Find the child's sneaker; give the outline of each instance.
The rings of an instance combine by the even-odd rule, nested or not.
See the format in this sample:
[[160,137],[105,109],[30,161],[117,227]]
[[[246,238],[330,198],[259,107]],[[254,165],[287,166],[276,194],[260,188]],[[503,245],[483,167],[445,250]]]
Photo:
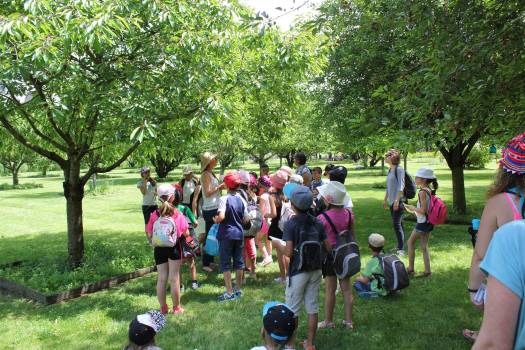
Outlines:
[[198,282],[199,281],[192,281],[191,284],[191,288],[194,290],[198,289],[200,286]]
[[226,292],[223,293],[223,294],[218,297],[217,301],[219,302],[228,301],[232,301],[237,299],[237,297],[235,293],[231,294],[231,295]]
[[259,265],[263,267],[264,267],[273,263],[273,261],[272,257],[268,257],[258,264]]
[[180,306],[174,307],[173,308],[173,314],[175,315],[180,314],[185,312],[183,311],[185,311],[183,307],[179,305]]
[[238,298],[242,297],[243,293],[241,290],[234,290],[233,295],[237,298]]
[[165,304],[161,306],[160,311],[163,315],[164,315],[168,314],[169,310],[169,308],[167,304]]

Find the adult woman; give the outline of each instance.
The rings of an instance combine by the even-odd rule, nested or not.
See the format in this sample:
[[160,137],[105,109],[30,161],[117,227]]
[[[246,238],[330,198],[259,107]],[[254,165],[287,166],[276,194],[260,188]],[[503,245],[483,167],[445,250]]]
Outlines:
[[385,161],[390,167],[387,177],[387,187],[383,203],[383,208],[385,209],[389,208],[391,214],[393,225],[397,240],[397,254],[403,256],[404,254],[404,244],[405,242],[403,222],[404,207],[403,203],[404,199],[403,193],[405,185],[405,170],[399,166],[400,160],[400,152],[394,149],[390,149],[385,156]]
[[306,153],[301,152],[294,154],[294,163],[297,167],[296,172],[297,175],[299,175],[303,177],[303,184],[308,187],[310,186],[310,183],[312,179],[312,175],[310,170],[307,166],[306,164],[307,158],[305,154]]
[[[219,181],[213,171],[213,170],[217,164],[216,156],[206,151],[201,157],[201,181],[202,187],[201,187],[203,203],[202,204],[202,214],[205,221],[205,233],[204,242],[213,223],[214,225],[213,218],[217,215],[221,191],[224,187],[224,183],[219,185]],[[210,266],[214,259],[213,257],[203,252],[203,270],[206,272],[210,272],[213,270]]]
[[[495,181],[487,195],[488,198],[482,215],[476,244],[472,258],[471,267],[469,277],[468,289],[472,303],[479,308],[483,309],[483,300],[477,300],[476,295],[485,277],[483,273],[480,269],[480,263],[484,258],[495,231],[504,224],[515,220],[519,220],[523,218],[523,210],[525,187],[525,132],[511,140],[503,151],[503,156],[499,163],[500,165]],[[463,335],[474,342],[477,336],[477,332],[468,330],[464,330]]]
[[180,180],[179,183],[182,189],[182,199],[181,204],[191,209],[193,213],[197,218],[198,214],[197,209],[197,204],[198,196],[200,192],[200,185],[199,180],[193,173],[191,166],[184,166],[183,173],[184,178]]
[[156,203],[156,182],[150,175],[150,168],[144,167],[140,169],[141,179],[142,180],[137,183],[137,187],[143,195],[142,204],[142,209],[145,225],[148,223],[151,213],[155,211],[158,207]]

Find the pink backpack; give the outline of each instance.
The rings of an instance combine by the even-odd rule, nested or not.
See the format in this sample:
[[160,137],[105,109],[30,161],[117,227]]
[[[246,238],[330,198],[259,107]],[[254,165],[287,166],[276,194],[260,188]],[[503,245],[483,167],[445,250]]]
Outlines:
[[430,190],[424,189],[430,196],[430,201],[428,210],[427,215],[427,221],[433,225],[437,225],[444,224],[446,220],[447,216],[447,208],[442,199],[432,194]]

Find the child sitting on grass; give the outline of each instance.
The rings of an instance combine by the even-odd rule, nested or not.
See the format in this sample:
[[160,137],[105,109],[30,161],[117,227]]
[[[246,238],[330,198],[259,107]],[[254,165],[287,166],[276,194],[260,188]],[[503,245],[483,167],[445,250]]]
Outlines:
[[[239,299],[242,295],[241,288],[244,265],[243,256],[243,225],[249,223],[249,215],[247,211],[247,204],[241,197],[238,192],[240,181],[239,175],[235,172],[230,172],[224,176],[224,183],[228,189],[228,194],[220,198],[218,211],[218,215],[213,218],[214,222],[219,225],[217,237],[219,242],[220,262],[220,267],[223,274],[226,290],[223,294],[218,297],[219,302]],[[231,273],[233,261],[233,268],[236,272],[236,291],[233,290]]]
[[383,276],[384,272],[381,266],[380,260],[378,257],[383,250],[385,243],[385,237],[377,233],[372,233],[368,239],[369,247],[372,253],[372,259],[369,260],[361,274],[356,280],[354,287],[358,293],[359,296],[365,298],[381,296],[385,296],[389,293],[382,287],[384,284],[384,278]]
[[129,344],[123,348],[125,350],[162,350],[161,348],[155,345],[155,335],[165,326],[166,322],[164,315],[157,311],[150,311],[141,315],[137,315],[132,321],[129,326],[128,336],[129,340]]
[[281,349],[284,344],[290,339],[296,327],[296,321],[294,317],[294,314],[286,304],[273,301],[265,304],[263,308],[263,326],[261,330],[261,335],[264,341],[264,346],[254,347],[250,350],[274,350]]

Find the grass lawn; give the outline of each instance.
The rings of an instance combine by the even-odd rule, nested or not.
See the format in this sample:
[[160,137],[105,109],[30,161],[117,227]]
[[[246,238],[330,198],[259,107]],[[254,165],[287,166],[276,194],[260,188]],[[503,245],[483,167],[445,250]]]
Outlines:
[[[58,268],[66,256],[65,201],[61,192],[61,179],[58,175],[39,179],[32,174],[22,174],[21,183],[40,183],[42,188],[0,191],[0,240],[0,264],[16,260],[40,261],[44,264],[58,264],[55,272],[46,275],[50,267],[22,272],[30,275],[17,277],[32,280],[33,285],[44,284],[51,291],[100,278],[112,273],[153,264],[153,256],[144,238],[140,194],[136,187],[138,177],[135,171],[120,168],[98,182],[107,181],[108,192],[100,195],[86,194],[84,205],[85,241],[90,255],[100,257],[105,267],[85,270],[70,281],[65,281]],[[413,279],[410,287],[395,297],[377,300],[356,300],[354,304],[354,331],[348,332],[340,328],[334,331],[319,331],[317,338],[318,349],[469,349],[469,345],[461,336],[461,329],[479,327],[482,315],[470,306],[466,290],[467,277],[472,249],[465,226],[444,225],[435,229],[430,245],[433,276],[428,279]],[[154,289],[156,273],[107,290],[64,303],[45,307],[22,299],[0,296],[0,325],[3,330],[0,345],[2,349],[120,349],[127,341],[127,326],[135,314],[158,308]],[[261,310],[264,303],[270,300],[284,300],[284,288],[273,283],[278,267],[274,264],[258,271],[258,281],[248,281],[241,300],[224,304],[215,303],[217,295],[224,290],[221,275],[198,275],[204,286],[196,291],[188,291],[181,296],[186,313],[180,316],[169,316],[168,326],[157,338],[158,345],[166,349],[247,349],[260,344]],[[388,212],[380,208],[384,190],[376,187],[385,180],[377,170],[351,170],[346,183],[355,205],[357,235],[363,254],[363,265],[370,257],[365,240],[371,232],[382,232],[387,239],[387,248],[393,247],[395,240]],[[494,175],[494,169],[465,171],[467,195],[471,215],[480,216],[485,192]],[[446,166],[438,160],[426,157],[413,157],[409,163],[409,171],[413,174],[420,166],[430,166],[436,170],[440,183],[440,196],[449,204],[451,200],[451,178]],[[342,298],[339,293],[334,320],[340,323],[342,318]],[[305,337],[305,317],[301,317],[298,339]],[[416,272],[422,270],[422,258],[417,251]],[[408,236],[414,223],[407,222],[404,226]],[[185,266],[183,279],[186,284],[189,278]],[[2,177],[0,183],[9,182],[10,177]],[[180,169],[173,174],[174,179],[180,177]],[[91,258],[91,264],[97,265],[97,258]],[[325,315],[321,306],[320,319]],[[8,273],[0,271],[2,278]],[[325,299],[321,292],[321,305]]]

